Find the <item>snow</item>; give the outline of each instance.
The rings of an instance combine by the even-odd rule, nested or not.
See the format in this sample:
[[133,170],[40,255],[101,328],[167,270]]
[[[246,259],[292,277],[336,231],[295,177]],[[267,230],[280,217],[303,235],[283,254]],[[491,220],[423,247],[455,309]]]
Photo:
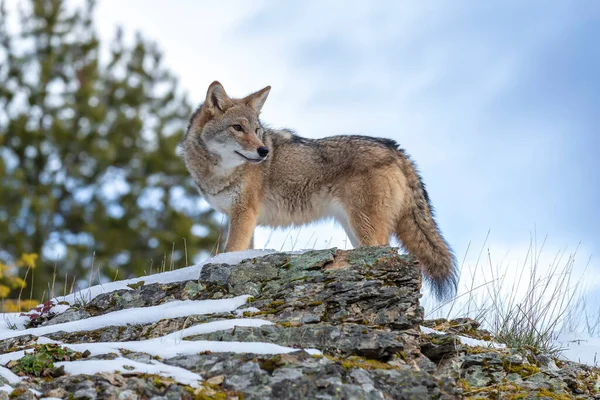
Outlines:
[[[463,344],[468,346],[475,347],[479,346],[493,348],[505,348],[507,347],[503,344],[477,339],[472,338],[460,335],[456,335],[461,342]],[[421,326],[420,329],[422,333],[427,334],[433,334],[446,335],[446,332],[438,331],[427,327]]]
[[8,383],[16,383],[21,381],[21,378],[19,377],[7,368],[3,367],[0,366],[0,377],[4,378]]
[[214,321],[189,327],[179,331],[169,334],[160,338],[152,339],[162,342],[176,340],[181,340],[185,337],[195,335],[204,334],[231,329],[235,327],[258,327],[266,325],[272,325],[273,323],[267,320],[257,319],[246,318],[242,319],[230,319]]
[[[197,325],[174,332],[165,336],[141,341],[64,344],[54,341],[52,343],[59,343],[63,346],[79,352],[90,351],[91,355],[99,355],[113,353],[120,354],[121,349],[137,352],[141,352],[164,358],[175,357],[181,355],[190,355],[205,351],[220,352],[231,352],[265,354],[280,354],[293,352],[301,349],[276,345],[271,343],[254,342],[250,343],[245,342],[205,341],[187,341],[182,339],[188,336],[202,334],[231,329],[235,327],[256,327],[273,324],[269,321],[258,319],[247,319],[231,319],[215,321]],[[0,355],[0,364],[5,364],[10,361],[19,359],[24,356],[25,351],[17,351]],[[310,354],[321,354],[320,350],[312,349],[304,349]],[[45,338],[47,344],[49,339]]]
[[8,385],[5,384],[5,385],[0,386],[0,391],[8,393],[10,393],[14,390],[12,386]]
[[467,345],[472,347],[476,347],[480,346],[482,347],[497,348],[506,348],[506,345],[499,343],[492,342],[479,339],[476,339],[464,336],[458,335],[458,337],[462,344]]
[[237,317],[242,317],[245,312],[250,312],[252,313],[261,311],[258,308],[254,307],[246,307],[248,308],[237,309],[235,312]]
[[80,320],[28,329],[6,330],[0,332],[0,340],[29,334],[39,336],[60,331],[69,332],[87,331],[99,329],[108,326],[125,326],[129,324],[147,324],[157,322],[161,320],[196,315],[230,312],[245,304],[249,296],[243,295],[228,299],[210,300],[185,300],[174,301],[154,306],[139,308],[130,308]]
[[[28,329],[23,328],[28,318],[15,313],[1,314],[5,324],[0,323],[0,340],[29,334],[37,337],[37,344],[55,343],[79,352],[89,351],[92,355],[117,354],[117,358],[113,360],[83,360],[55,363],[64,366],[66,372],[72,374],[91,374],[103,372],[140,373],[158,374],[169,377],[180,383],[196,387],[202,379],[200,375],[178,367],[170,366],[154,360],[147,363],[132,360],[121,356],[121,350],[145,353],[162,358],[191,355],[207,351],[265,354],[281,354],[294,352],[300,349],[262,342],[235,342],[202,340],[194,341],[184,339],[190,336],[228,330],[237,327],[258,327],[273,324],[269,321],[255,318],[242,318],[245,312],[260,312],[256,307],[244,307],[249,296],[242,295],[229,299],[207,300],[179,300],[148,307],[130,308],[80,320]],[[165,319],[230,312],[238,318],[213,321],[188,327],[184,323],[181,329],[161,337],[145,340],[121,342],[79,343],[68,344],[49,339],[43,335],[58,332],[77,332],[97,330],[109,326],[124,326],[138,324],[150,324]],[[121,289],[130,290],[127,285],[142,281],[146,284],[175,282],[198,279],[202,267],[209,263],[220,263],[235,264],[245,259],[258,257],[274,252],[261,250],[247,251],[221,254],[198,265],[158,274],[95,286],[71,295],[56,298],[52,313],[62,313],[70,307],[66,304],[57,304],[62,301],[72,304],[82,300],[88,301],[100,294]],[[600,339],[578,334],[559,334],[556,340],[563,349],[562,358],[591,365],[597,365],[600,358]],[[0,386],[0,391],[12,392],[11,384],[17,383],[22,379],[3,366],[9,361],[19,359],[31,350],[14,352],[0,355],[0,375],[9,385]],[[505,345],[458,335],[460,342],[469,346],[480,346],[503,349]],[[422,326],[421,331],[426,334],[447,334]],[[302,349],[311,354],[322,354],[318,349]]]
[[[28,318],[15,313],[1,314],[5,324],[0,324],[0,340],[21,336],[27,334],[38,336],[37,344],[56,343],[77,351],[90,351],[92,355],[115,353],[120,354],[121,349],[146,353],[165,358],[199,353],[204,351],[223,352],[250,352],[262,354],[278,354],[298,351],[298,349],[267,343],[218,342],[208,341],[188,341],[182,340],[187,336],[214,332],[240,326],[249,326],[256,327],[273,323],[265,320],[245,318],[215,321],[186,328],[162,337],[148,340],[130,342],[65,344],[47,338],[42,336],[60,331],[67,332],[91,331],[108,326],[125,326],[131,324],[147,324],[166,319],[216,313],[236,312],[236,316],[241,317],[245,311],[256,312],[260,310],[253,307],[238,309],[247,302],[248,295],[242,295],[230,299],[174,301],[156,306],[126,309],[86,319],[35,328],[25,329],[24,325]],[[251,250],[246,251],[221,254],[199,265],[149,276],[94,286],[70,295],[54,299],[54,303],[65,302],[72,304],[82,300],[88,301],[102,293],[123,289],[130,290],[128,285],[142,281],[146,284],[174,282],[197,279],[203,266],[209,263],[222,263],[235,264],[245,259],[262,256],[274,252],[263,250]],[[114,360],[77,361],[57,363],[64,366],[66,372],[83,374],[110,371],[157,373],[171,377],[181,383],[195,385],[201,376],[182,369],[158,363],[144,364],[120,357]],[[17,351],[11,353],[0,355],[0,364],[5,365],[8,361],[22,358],[27,351]],[[0,375],[10,383],[19,382],[21,379],[5,367],[0,367]],[[70,307],[65,304],[56,304],[51,311],[57,314],[64,312]],[[310,354],[321,354],[317,349],[307,349]],[[12,391],[12,386],[4,385],[0,390]]]
[[65,372],[73,375],[82,374],[92,374],[104,372],[113,372],[117,371],[123,374],[140,373],[156,374],[170,377],[179,383],[193,387],[199,387],[198,383],[202,378],[197,374],[179,367],[166,365],[157,361],[153,361],[149,364],[139,362],[121,357],[111,360],[96,360],[82,361],[60,362],[54,364],[57,366],[64,366]]
[[561,333],[556,336],[554,342],[559,345],[562,350],[560,357],[564,359],[597,367],[600,366],[600,338],[591,337],[590,335],[578,333]]
[[237,264],[244,260],[263,256],[274,253],[274,250],[246,250],[242,251],[223,253],[219,254],[197,265],[193,266],[151,275],[119,281],[96,285],[89,288],[83,289],[69,295],[57,297],[56,302],[67,302],[72,305],[83,299],[89,301],[100,294],[122,289],[131,290],[128,285],[144,281],[144,284],[181,282],[181,281],[198,279],[203,266],[207,264]]
[[[274,253],[276,250],[247,250],[242,251],[223,253],[219,254],[197,265],[147,276],[102,284],[83,289],[68,295],[58,297],[52,300],[56,305],[51,309],[51,313],[60,314],[70,307],[65,304],[58,304],[64,302],[69,303],[70,305],[78,303],[87,303],[100,294],[123,289],[126,290],[133,290],[127,285],[138,283],[142,281],[146,284],[179,282],[181,281],[198,279],[203,266],[207,264],[236,264],[244,260],[258,257]],[[9,326],[15,325],[18,329],[23,329],[29,318],[25,316],[20,316],[20,313],[6,313],[1,315],[5,323],[0,325],[0,336],[5,330],[10,330]]]
[[[63,346],[73,350],[82,352],[86,350],[90,351],[92,355],[115,353],[119,354],[120,349],[123,349],[136,352],[142,352],[163,358],[169,358],[184,355],[191,355],[206,351],[215,352],[251,353],[260,354],[282,354],[289,353],[301,350],[301,349],[282,346],[270,343],[260,342],[238,342],[216,341],[199,340],[199,341],[174,340],[166,341],[162,338],[148,340],[112,343],[108,342],[72,344],[63,344]],[[311,355],[317,354],[321,354],[320,350],[312,349],[303,349]],[[10,357],[11,352],[5,356]]]
[[[29,317],[13,313],[1,315],[6,323],[0,325],[0,340],[26,335],[37,336],[37,344],[55,343],[79,352],[89,351],[93,355],[100,355],[112,353],[121,354],[121,350],[126,350],[145,353],[163,358],[195,354],[206,351],[217,352],[231,352],[265,354],[282,354],[301,350],[271,343],[254,342],[194,341],[184,340],[188,336],[208,333],[240,327],[256,327],[273,324],[263,319],[241,318],[246,311],[255,312],[261,311],[254,307],[239,308],[246,304],[247,294],[229,299],[207,300],[178,300],[155,306],[126,309],[80,320],[28,329],[24,326]],[[78,343],[68,344],[59,342],[42,336],[57,332],[77,332],[97,330],[109,326],[125,326],[133,324],[150,324],[161,320],[197,315],[234,312],[238,318],[214,321],[185,328],[161,337],[146,340],[123,342]],[[199,265],[144,277],[94,286],[74,294],[53,299],[55,306],[50,310],[58,315],[68,309],[70,305],[57,303],[64,302],[72,304],[82,300],[88,301],[102,293],[123,289],[130,290],[128,285],[142,281],[146,284],[175,282],[198,279],[202,267],[209,263],[222,263],[235,264],[245,259],[266,255],[274,251],[256,250],[221,254]],[[67,373],[74,374],[92,374],[101,372],[142,373],[158,374],[170,377],[183,384],[197,386],[200,376],[184,369],[166,365],[156,361],[146,364],[119,356],[113,360],[83,360],[55,363],[64,366]],[[4,365],[12,360],[18,360],[31,350],[24,350],[0,355],[0,365]],[[9,384],[18,382],[22,379],[4,367],[0,367],[0,374]],[[304,349],[311,354],[322,354],[318,349]],[[9,385],[4,385],[0,390],[12,392],[13,388]]]
[[[565,360],[589,365],[595,367],[600,367],[600,338],[591,337],[590,335],[579,333],[560,333],[555,336],[554,342],[561,350],[559,357]],[[494,348],[506,348],[505,344],[496,343],[467,337],[458,335],[458,337],[463,344],[470,346],[480,346]],[[421,332],[428,334],[440,334],[445,335],[445,332],[437,331],[430,328],[421,326]]]
[[[6,365],[9,361],[21,359],[25,354],[25,351],[23,350],[13,352],[7,353],[0,355],[0,364],[2,365]],[[5,377],[3,374],[7,374],[7,372],[12,373],[8,368],[2,367],[3,368],[0,372],[0,376]]]
[[0,313],[0,336],[3,332],[12,330],[11,329],[11,325],[15,322],[14,321],[18,319],[20,313]]
[[70,305],[64,304],[56,304],[51,308],[50,312],[56,314],[60,314],[64,312],[69,308],[70,308]]

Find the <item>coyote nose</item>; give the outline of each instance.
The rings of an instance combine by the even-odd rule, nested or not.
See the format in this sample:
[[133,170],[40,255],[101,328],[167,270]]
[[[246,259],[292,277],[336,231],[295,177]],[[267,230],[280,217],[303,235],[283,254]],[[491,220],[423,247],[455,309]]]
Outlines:
[[264,158],[268,155],[269,151],[268,147],[262,146],[258,148],[257,151],[260,157]]

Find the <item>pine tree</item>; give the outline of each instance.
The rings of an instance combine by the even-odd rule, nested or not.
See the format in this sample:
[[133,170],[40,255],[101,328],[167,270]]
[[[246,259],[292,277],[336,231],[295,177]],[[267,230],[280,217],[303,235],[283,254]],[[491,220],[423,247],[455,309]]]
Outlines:
[[166,261],[166,268],[185,264],[185,238],[190,264],[194,254],[210,250],[217,241],[217,225],[210,210],[203,208],[195,188],[176,150],[191,109],[187,98],[181,94],[176,77],[163,65],[163,55],[156,45],[139,34],[128,42],[119,28],[111,43],[103,46],[93,24],[94,1],[89,1],[80,9],[71,9],[64,0],[30,0],[20,9],[18,31],[10,30],[7,23],[12,16],[2,2],[0,13],[0,261],[10,263],[24,253],[41,253],[42,261],[35,271],[34,292],[39,300],[48,289],[56,266],[57,283],[63,283],[65,274],[88,282],[93,258],[93,280],[121,278],[156,271]]

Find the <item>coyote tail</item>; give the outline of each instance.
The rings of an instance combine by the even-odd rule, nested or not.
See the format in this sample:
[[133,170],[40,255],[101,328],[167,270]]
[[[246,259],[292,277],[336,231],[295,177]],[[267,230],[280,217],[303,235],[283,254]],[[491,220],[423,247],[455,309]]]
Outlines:
[[458,281],[458,272],[456,259],[450,247],[443,237],[434,218],[434,211],[430,203],[428,194],[416,168],[407,157],[406,162],[403,169],[407,177],[410,192],[407,197],[406,210],[397,227],[397,234],[404,247],[419,260],[424,275],[437,299],[446,301],[455,295]]

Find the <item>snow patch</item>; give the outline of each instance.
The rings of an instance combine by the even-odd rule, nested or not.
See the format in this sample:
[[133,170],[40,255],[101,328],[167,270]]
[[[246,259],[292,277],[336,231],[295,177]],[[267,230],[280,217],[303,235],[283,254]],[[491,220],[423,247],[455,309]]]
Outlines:
[[554,341],[563,350],[560,354],[560,358],[596,367],[600,366],[600,338],[594,338],[587,334],[575,333],[559,333]]
[[65,372],[73,375],[82,374],[91,375],[103,372],[120,372],[124,374],[139,373],[156,374],[170,377],[179,383],[190,386],[194,388],[199,387],[198,382],[202,379],[200,375],[179,367],[171,366],[155,361],[150,364],[146,364],[122,357],[119,357],[113,360],[97,360],[81,361],[59,362],[54,365],[64,366]]
[[[65,344],[58,342],[54,342],[75,351],[83,352],[87,350],[93,355],[100,355],[112,353],[120,354],[121,349],[137,352],[141,352],[164,358],[195,354],[206,351],[266,354],[282,354],[302,350],[294,348],[277,345],[271,343],[251,342],[191,341],[183,340],[188,336],[208,333],[240,327],[256,327],[273,324],[272,322],[259,319],[227,319],[197,325],[157,338],[139,341]],[[12,360],[18,360],[24,356],[25,351],[17,351],[0,355],[0,364],[5,364]],[[321,354],[320,350],[312,349],[303,349],[311,355]]]
[[21,381],[21,378],[15,374],[10,370],[7,368],[0,366],[0,377],[4,378],[8,383],[17,383]]
[[[507,348],[504,344],[472,338],[460,335],[456,335],[462,344],[473,347],[477,347],[479,346],[483,347],[496,348]],[[447,332],[438,331],[427,327],[421,326],[420,329],[422,333],[427,334],[432,334],[447,335]]]
[[[197,265],[142,277],[96,285],[88,288],[79,290],[74,293],[65,296],[64,295],[51,300],[56,304],[51,310],[52,314],[60,314],[70,307],[67,305],[58,303],[65,302],[71,305],[78,303],[86,303],[101,294],[118,290],[133,290],[127,285],[138,283],[144,280],[144,284],[163,283],[163,284],[198,279],[203,266],[207,264],[237,264],[244,260],[259,257],[270,254],[275,253],[275,250],[247,250],[242,251],[223,253],[217,255]],[[20,313],[5,313],[1,315],[6,322],[4,326],[0,326],[0,334],[6,330],[10,330],[13,325],[20,329],[24,329],[25,325],[29,318],[25,316],[20,316]]]
[[107,326],[125,326],[131,324],[147,324],[157,322],[163,319],[169,319],[194,315],[230,312],[245,304],[249,296],[243,295],[228,299],[210,300],[179,300],[166,303],[155,306],[125,309],[101,315],[80,320],[28,329],[6,330],[0,332],[0,340],[16,337],[28,334],[39,336],[60,331],[71,332],[89,331],[103,328]]
[[8,385],[5,384],[5,385],[0,386],[0,391],[8,393],[10,393],[14,390],[12,386]]
[[163,284],[198,279],[203,266],[207,264],[237,264],[246,259],[255,258],[274,253],[274,250],[247,250],[245,251],[231,252],[219,254],[197,265],[193,266],[151,275],[103,284],[93,286],[65,296],[56,297],[57,302],[64,301],[73,304],[82,300],[89,301],[100,294],[122,289],[131,290],[127,285],[144,281],[144,284],[163,283]]
[[261,311],[258,308],[254,307],[249,307],[247,308],[243,308],[235,310],[235,313],[237,317],[242,317],[245,312],[249,312],[253,313]]

